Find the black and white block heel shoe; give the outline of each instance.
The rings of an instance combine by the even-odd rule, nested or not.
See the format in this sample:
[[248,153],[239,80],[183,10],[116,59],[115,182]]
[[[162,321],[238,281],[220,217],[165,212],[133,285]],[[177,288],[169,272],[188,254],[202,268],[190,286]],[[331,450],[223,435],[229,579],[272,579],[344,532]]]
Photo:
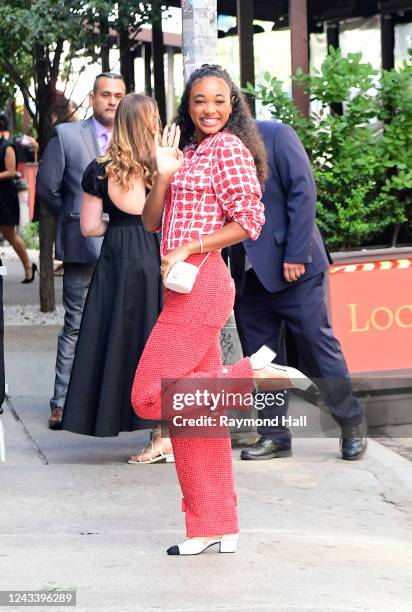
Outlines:
[[170,547],[167,551],[167,555],[198,555],[210,547],[219,544],[219,553],[236,553],[239,534],[227,534],[218,539],[215,539],[205,542],[192,538],[187,540],[181,544]]
[[[283,366],[272,363],[273,359],[277,356],[275,352],[265,345],[263,345],[259,350],[250,357],[250,360],[253,370],[259,370],[265,368],[269,368],[273,370],[273,378],[276,378],[276,371],[286,373],[292,388],[299,389],[313,395],[318,395],[319,391],[315,383],[299,370],[293,367]],[[264,381],[264,378],[260,378],[254,381],[258,390],[264,390],[259,388],[259,382]],[[272,377],[267,376],[267,380]]]

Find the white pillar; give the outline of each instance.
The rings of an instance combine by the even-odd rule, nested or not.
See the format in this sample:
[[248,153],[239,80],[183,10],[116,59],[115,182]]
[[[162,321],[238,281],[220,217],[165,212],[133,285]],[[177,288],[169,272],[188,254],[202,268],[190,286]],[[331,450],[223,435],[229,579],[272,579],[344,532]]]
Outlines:
[[182,50],[184,66],[184,71],[185,81],[189,78],[190,74],[203,63],[215,63],[217,51],[217,0],[182,0]]

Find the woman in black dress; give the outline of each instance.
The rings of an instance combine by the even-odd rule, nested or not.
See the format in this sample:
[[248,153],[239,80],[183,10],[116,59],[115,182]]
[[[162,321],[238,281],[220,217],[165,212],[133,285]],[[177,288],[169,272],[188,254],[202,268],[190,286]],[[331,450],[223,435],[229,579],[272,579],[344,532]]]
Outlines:
[[[130,93],[121,100],[114,120],[113,137],[105,157],[93,161],[86,169],[81,183],[85,193],[81,210],[81,229],[84,236],[104,236],[101,253],[96,265],[86,301],[65,405],[62,428],[76,433],[100,437],[115,436],[121,431],[129,431],[152,426],[153,422],[138,418],[131,406],[131,389],[135,370],[147,339],[158,317],[161,307],[162,294],[158,238],[144,230],[141,214],[154,169],[154,150],[160,124],[156,102],[148,96]],[[159,430],[155,431],[150,448],[135,457],[133,463],[151,463],[158,460],[173,460],[169,438],[160,438]],[[103,213],[109,214],[109,222],[103,219]]]
[[38,270],[36,264],[31,262],[24,241],[16,232],[15,226],[19,225],[19,203],[17,191],[14,181],[16,174],[16,153],[12,142],[9,138],[9,129],[8,118],[3,112],[0,117],[0,230],[3,236],[11,245],[20,259],[24,267],[25,273],[25,278],[22,282],[23,284],[30,283],[34,280],[35,272]]

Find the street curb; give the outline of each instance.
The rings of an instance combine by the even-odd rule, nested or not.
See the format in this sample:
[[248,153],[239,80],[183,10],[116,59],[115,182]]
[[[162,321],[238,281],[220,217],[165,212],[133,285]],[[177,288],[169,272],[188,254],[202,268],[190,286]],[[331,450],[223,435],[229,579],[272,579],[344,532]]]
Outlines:
[[376,441],[368,437],[368,448],[367,452],[368,456],[382,464],[388,469],[394,472],[396,476],[402,483],[408,491],[412,492],[412,462]]

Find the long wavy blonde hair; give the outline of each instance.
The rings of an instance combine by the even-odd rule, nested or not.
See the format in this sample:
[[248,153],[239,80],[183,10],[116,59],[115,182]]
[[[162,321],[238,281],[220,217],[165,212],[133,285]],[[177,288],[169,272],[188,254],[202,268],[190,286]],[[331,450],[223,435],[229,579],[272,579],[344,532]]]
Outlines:
[[146,187],[151,187],[155,168],[155,144],[160,132],[161,127],[157,103],[152,97],[143,94],[131,93],[123,98],[118,107],[114,120],[112,139],[105,155],[100,158],[101,162],[108,161],[105,170],[105,177],[111,178],[121,186],[126,192],[131,189],[133,180],[138,175],[142,176]]

